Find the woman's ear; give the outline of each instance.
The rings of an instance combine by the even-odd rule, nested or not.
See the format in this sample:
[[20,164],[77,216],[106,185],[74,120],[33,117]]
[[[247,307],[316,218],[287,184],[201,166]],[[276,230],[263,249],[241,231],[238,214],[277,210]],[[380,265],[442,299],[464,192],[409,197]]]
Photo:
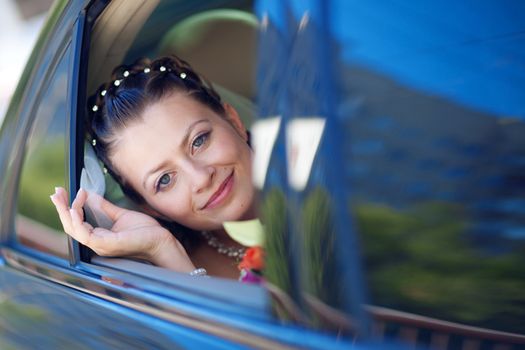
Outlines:
[[245,141],[249,140],[248,139],[248,136],[247,131],[236,110],[234,107],[227,103],[224,103],[223,106],[225,110],[227,119],[234,128]]

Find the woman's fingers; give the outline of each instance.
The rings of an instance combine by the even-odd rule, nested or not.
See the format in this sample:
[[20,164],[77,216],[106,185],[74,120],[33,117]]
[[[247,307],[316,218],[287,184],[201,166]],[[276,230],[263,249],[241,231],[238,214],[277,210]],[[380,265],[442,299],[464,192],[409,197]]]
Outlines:
[[81,242],[86,239],[85,233],[86,229],[77,232],[79,228],[78,222],[74,221],[74,218],[78,218],[81,224],[88,225],[88,229],[93,227],[87,223],[83,222],[83,211],[82,209],[87,198],[87,191],[80,189],[70,209],[68,205],[68,196],[66,191],[60,187],[55,188],[55,194],[51,195],[50,197],[57,210],[61,222],[65,232]]
[[[149,252],[155,249],[164,242],[165,230],[161,228],[157,221],[150,217],[141,213],[132,211],[116,206],[99,195],[83,190],[79,190],[69,209],[67,192],[62,188],[57,188],[56,193],[50,197],[56,207],[65,232],[80,243],[93,249],[97,254],[105,256],[137,256],[145,259],[150,256]],[[87,204],[91,211],[97,211],[104,214],[115,223],[110,231],[101,227],[94,227],[84,221],[83,209]]]
[[74,231],[73,238],[94,250],[98,254],[103,256],[108,255],[114,255],[115,249],[119,246],[116,244],[117,240],[117,234],[109,230],[97,227],[95,228],[88,223],[83,221],[77,210],[72,208],[71,213]]
[[81,209],[86,201],[88,196],[87,192],[81,188],[78,192],[71,206],[73,208],[77,209]]
[[87,245],[87,244],[89,240],[89,231],[82,225],[83,221],[82,220],[76,209],[71,208],[69,211],[71,218],[72,226],[72,230],[69,234],[75,239],[81,243]]
[[119,217],[125,213],[128,210],[115,205],[101,196],[97,195],[102,210],[113,222],[118,221]]
[[82,244],[87,246],[94,250],[98,255],[111,255],[115,248],[116,236],[114,232],[101,228],[94,228],[88,223],[84,221],[81,215],[82,208],[71,208],[69,211],[71,216],[73,229],[71,236]]
[[55,194],[56,194],[58,199],[62,201],[65,205],[67,208],[69,204],[68,194],[63,187],[56,187],[55,190]]
[[117,240],[118,235],[112,231],[97,227],[96,229],[88,223],[84,221],[83,208],[88,198],[94,198],[106,213],[113,218],[115,218],[122,214],[125,210],[110,203],[98,195],[89,193],[81,188],[69,209],[68,203],[68,194],[63,188],[58,187],[50,197],[57,210],[61,222],[66,233],[82,244],[88,246],[100,255],[110,255],[118,247]]
[[93,227],[89,224],[83,221],[83,219],[80,213],[81,209],[72,208],[69,210],[71,217],[73,231],[69,234],[76,240],[85,245],[90,246],[93,244],[91,237],[92,235]]
[[84,221],[84,215],[83,208],[85,204],[88,197],[88,193],[84,190],[80,188],[71,206],[71,209],[75,209],[80,216],[81,220]]
[[64,230],[68,234],[72,232],[72,227],[71,216],[68,209],[67,202],[64,202],[63,196],[58,192],[50,196],[51,199],[56,208],[59,215],[60,220],[63,226]]

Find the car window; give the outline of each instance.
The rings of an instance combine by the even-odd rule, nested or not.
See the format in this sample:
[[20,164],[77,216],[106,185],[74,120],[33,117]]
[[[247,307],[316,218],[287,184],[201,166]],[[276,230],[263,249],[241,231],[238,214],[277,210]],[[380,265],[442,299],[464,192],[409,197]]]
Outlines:
[[[106,83],[113,67],[122,64],[131,64],[139,57],[148,57],[153,58],[174,53],[185,59],[209,80],[224,100],[235,107],[248,129],[256,118],[256,83],[255,85],[258,21],[254,13],[252,1],[219,1],[208,4],[192,2],[181,8],[180,3],[171,1],[149,2],[144,3],[120,1],[112,1],[96,18],[90,28],[89,56],[87,64],[86,93],[88,100],[102,83]],[[240,284],[234,279],[228,291],[231,305],[240,305],[249,300],[251,311],[254,315],[257,308],[269,312],[268,296],[267,291],[254,293],[248,284]],[[133,265],[132,274],[154,277],[149,271],[151,267],[136,261],[128,261],[124,264],[120,264],[117,259],[98,256],[84,246],[80,246],[84,261],[121,270]],[[125,207],[137,208],[132,201],[124,196],[119,186],[109,174],[104,173],[105,198],[120,206]],[[287,264],[282,255],[274,255],[269,247],[268,257],[283,275],[284,279],[289,278],[287,272]],[[271,293],[285,303],[287,308],[295,306],[285,294],[287,290],[276,284]],[[93,163],[92,141],[85,144],[84,165]],[[86,211],[87,220],[95,226],[104,224]],[[212,298],[224,298],[219,287],[209,292]],[[173,273],[169,281],[176,288],[179,275]],[[162,281],[169,271],[163,274],[156,274]],[[275,314],[279,317],[288,317],[276,310]],[[83,127],[84,123],[78,123],[79,128]],[[129,13],[133,13],[133,18],[129,19]],[[120,26],[125,26],[126,30],[121,30]],[[104,172],[96,171],[99,175]]]
[[[518,10],[512,20],[505,20],[508,8],[494,4],[480,8],[476,14],[459,5],[436,3],[431,6],[407,5],[370,6],[358,3],[341,3],[332,23],[334,36],[338,41],[343,93],[340,115],[347,136],[341,142],[348,161],[342,166],[350,192],[351,209],[363,244],[366,275],[373,305],[383,307],[372,310],[381,321],[381,336],[402,336],[417,314],[431,318],[421,332],[412,329],[412,338],[422,337],[438,342],[436,330],[444,324],[439,321],[454,322],[435,346],[454,345],[459,334],[466,334],[465,325],[480,327],[481,348],[498,331],[525,334],[525,294],[518,291],[525,289],[524,260],[525,238],[524,232],[525,214],[524,210],[525,108],[522,62],[518,55],[523,46],[523,39],[512,34],[523,29],[523,12]],[[355,13],[356,20],[348,27],[347,13]],[[408,312],[394,322],[391,318],[397,311]],[[457,18],[473,25],[458,27]],[[416,15],[410,19],[393,13]],[[477,37],[472,43],[466,37]],[[484,23],[483,30],[475,23]]]
[[[520,55],[523,39],[512,34],[523,29],[523,15],[516,16],[512,22],[504,22],[506,7],[492,5],[473,15],[465,7],[434,4],[434,8],[417,5],[382,4],[375,6],[357,2],[333,1],[322,9],[306,4],[261,4],[262,40],[260,55],[259,106],[265,119],[260,126],[266,142],[273,146],[273,156],[266,158],[262,211],[273,219],[268,227],[275,248],[271,251],[289,263],[288,268],[270,261],[274,282],[295,297],[309,313],[313,325],[325,328],[339,315],[325,305],[358,317],[359,303],[374,322],[371,328],[381,338],[398,337],[442,348],[450,344],[452,349],[471,335],[484,346],[494,340],[498,331],[524,334],[523,312],[524,262],[523,161],[525,157],[525,99]],[[491,23],[491,30],[482,31],[475,24],[465,33],[455,27],[457,18],[469,23]],[[360,266],[370,293],[369,299],[359,298]],[[471,326],[480,327],[476,335],[467,332]],[[429,317],[424,325],[419,316]],[[289,272],[289,278],[276,278]],[[456,15],[442,18],[451,11]],[[466,37],[477,37],[474,43]]]
[[[143,57],[154,58],[175,54],[187,61],[201,74],[211,82],[223,100],[234,106],[248,128],[255,117],[255,70],[257,38],[257,20],[254,14],[252,1],[219,1],[207,3],[189,2],[183,6],[178,2],[168,1],[130,2],[117,0],[110,3],[98,16],[91,27],[87,76],[87,99],[93,98],[93,94],[100,85],[109,81],[113,68],[122,64],[130,65],[138,59]],[[99,183],[103,183],[105,188],[101,190],[107,199],[123,207],[138,208],[131,200],[124,196],[119,186],[110,174],[106,173],[102,181],[98,175]],[[93,142],[88,142],[86,146],[84,165],[92,160],[87,158],[93,149]],[[94,217],[91,223],[99,224]],[[95,166],[95,170],[100,176],[101,172]],[[131,20],[128,13],[133,13]],[[90,214],[86,217],[91,220]]]
[[70,54],[69,46],[57,66],[48,83],[37,107],[25,147],[24,161],[21,172],[18,195],[18,211],[16,219],[16,236],[19,243],[35,249],[61,257],[68,257],[67,237],[63,230],[54,206],[49,197],[55,186],[61,186],[67,188],[67,134],[68,122],[66,110],[68,91],[68,78]]

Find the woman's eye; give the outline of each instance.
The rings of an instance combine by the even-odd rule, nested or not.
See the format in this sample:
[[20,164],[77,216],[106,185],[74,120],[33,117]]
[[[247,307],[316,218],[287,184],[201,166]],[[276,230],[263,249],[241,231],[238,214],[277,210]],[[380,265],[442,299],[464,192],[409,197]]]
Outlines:
[[204,133],[195,138],[192,144],[192,147],[198,148],[205,144],[209,136],[209,133]]
[[171,176],[168,174],[163,174],[160,178],[158,182],[156,187],[157,191],[161,190],[167,187],[171,182]]

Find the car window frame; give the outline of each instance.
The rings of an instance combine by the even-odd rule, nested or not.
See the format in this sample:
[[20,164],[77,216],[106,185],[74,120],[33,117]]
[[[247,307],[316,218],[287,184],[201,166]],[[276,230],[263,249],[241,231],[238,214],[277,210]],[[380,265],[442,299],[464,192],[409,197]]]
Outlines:
[[[231,299],[224,302],[230,310],[238,313],[266,319],[269,314],[268,299],[263,297],[262,287],[259,294],[264,299],[257,302],[250,301],[247,293],[252,290],[252,286],[241,284],[237,281],[227,280],[219,278],[206,279],[201,283],[199,279],[195,280],[190,287],[184,285],[187,275],[124,258],[107,258],[93,255],[89,248],[80,244],[75,240],[70,238],[72,246],[72,253],[70,257],[70,265],[87,272],[93,273],[99,268],[112,268],[123,273],[122,279],[128,278],[137,283],[141,278],[144,284],[154,283],[169,284],[176,290],[180,288],[194,290],[196,294],[204,293],[203,305],[213,305],[226,297],[227,291],[223,290],[217,295],[212,291],[205,292],[202,287],[210,284],[209,280],[217,280],[219,289],[226,288],[229,283],[232,293],[238,292],[238,300]],[[84,158],[85,121],[87,117],[87,110],[84,106],[87,102],[88,85],[89,52],[92,46],[91,39],[92,29],[98,17],[109,4],[103,1],[94,1],[79,20],[77,32],[75,54],[78,64],[72,84],[73,88],[73,94],[77,102],[75,118],[71,121],[70,130],[70,136],[75,138],[70,140],[70,188],[75,189],[79,187]],[[166,282],[152,276],[153,272],[162,276],[166,279],[172,277],[172,281]]]
[[[134,274],[121,268],[115,268],[111,263],[97,264],[83,261],[80,255],[79,243],[70,238],[69,261],[38,250],[17,242],[15,221],[16,211],[16,199],[19,192],[18,179],[22,171],[24,156],[24,151],[17,151],[10,156],[10,179],[7,193],[15,205],[4,209],[3,217],[8,218],[9,223],[1,222],[7,226],[5,243],[0,248],[2,257],[6,264],[15,269],[119,304],[130,305],[126,298],[115,298],[115,295],[124,295],[131,291],[128,296],[134,296],[133,301],[135,308],[149,314],[181,324],[180,314],[193,314],[187,325],[205,331],[211,326],[208,317],[215,319],[215,329],[213,333],[248,344],[255,345],[259,342],[275,344],[269,337],[249,337],[253,340],[243,340],[246,336],[246,330],[234,331],[237,318],[231,318],[231,313],[241,317],[249,317],[250,321],[267,323],[269,314],[256,307],[246,307],[245,303],[233,305],[227,301],[210,300],[210,279],[199,279],[181,274],[182,282],[176,283],[162,282],[155,278],[147,278],[139,272]],[[58,65],[64,59],[69,59],[68,76],[69,81],[66,93],[66,114],[67,124],[64,130],[67,142],[65,171],[66,179],[69,189],[78,187],[82,165],[84,132],[82,123],[84,115],[85,87],[86,68],[82,65],[90,37],[83,37],[89,29],[86,25],[86,10],[78,10],[86,4],[77,3],[62,11],[57,28],[47,36],[49,41],[39,53],[28,83],[24,88],[24,96],[20,101],[21,111],[11,118],[18,118],[17,123],[11,123],[9,132],[16,132],[13,149],[24,150],[27,136],[35,122],[35,113],[40,105]],[[156,269],[158,273],[168,274],[174,276],[178,273],[139,263],[149,272]],[[213,285],[218,286],[238,286],[238,282],[218,279]],[[154,301],[160,293],[165,295],[155,305]],[[195,319],[205,321],[203,326],[199,326]],[[124,294],[117,290],[123,286],[126,290]],[[99,2],[98,10],[103,8],[104,2]],[[244,289],[253,289],[257,287],[245,285]],[[79,13],[80,16],[71,17],[70,13]],[[180,302],[183,292],[187,296]],[[191,288],[200,283],[200,288]],[[224,335],[233,332],[231,337]],[[49,40],[50,36],[59,38]],[[223,298],[228,293],[222,293]],[[216,314],[212,315],[214,309]]]
[[[68,18],[67,13],[74,10],[74,6],[68,6],[61,11],[62,17],[56,19],[58,23],[55,30],[46,32],[45,28],[39,39],[47,42],[38,53],[38,46],[33,54],[38,56],[33,65],[25,68],[31,71],[30,76],[18,106],[18,112],[10,116],[6,114],[6,120],[9,116],[17,121],[1,132],[13,135],[10,140],[14,152],[10,155],[6,172],[8,178],[6,182],[7,186],[3,193],[7,203],[13,204],[3,209],[2,217],[9,219],[0,226],[4,235],[3,239],[9,246],[39,255],[43,254],[48,259],[64,265],[68,260],[47,253],[43,253],[19,243],[16,238],[17,234],[15,222],[19,190],[19,182],[25,157],[25,149],[27,138],[31,131],[37,116],[38,108],[44,103],[43,98],[52,81],[51,77],[55,74],[57,68],[64,58],[68,60],[68,77],[71,77],[72,42],[69,33],[74,30],[75,22]],[[66,125],[64,129],[65,142],[68,142],[69,135],[68,126],[71,113],[70,97],[71,83],[69,81],[66,93]],[[69,184],[69,164],[68,159],[69,147],[65,146],[65,164],[64,173],[67,187]],[[56,3],[58,8],[62,3]],[[69,53],[69,57],[64,56]],[[11,130],[6,129],[10,126]]]

